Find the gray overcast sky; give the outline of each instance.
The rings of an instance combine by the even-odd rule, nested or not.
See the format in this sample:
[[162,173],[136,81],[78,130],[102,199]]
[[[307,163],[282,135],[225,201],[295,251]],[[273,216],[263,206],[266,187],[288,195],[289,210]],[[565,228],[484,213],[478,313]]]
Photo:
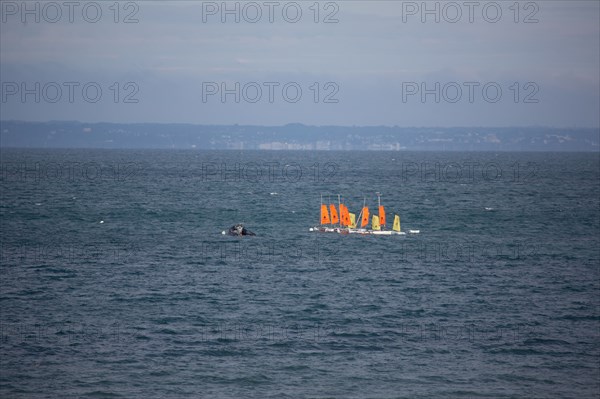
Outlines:
[[408,1],[288,1],[227,2],[224,10],[222,2],[170,1],[102,2],[2,2],[0,62],[2,87],[1,119],[106,121],[111,122],[172,122],[214,124],[250,124],[275,125],[296,122],[308,124],[430,126],[517,126],[600,127],[600,1],[581,1],[501,1],[414,2]]

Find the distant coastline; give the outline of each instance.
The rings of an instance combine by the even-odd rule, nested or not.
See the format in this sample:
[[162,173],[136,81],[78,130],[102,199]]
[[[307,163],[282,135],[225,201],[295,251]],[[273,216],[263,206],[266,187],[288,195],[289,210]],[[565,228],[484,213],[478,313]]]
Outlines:
[[218,150],[290,150],[345,151],[359,150],[378,151],[545,151],[600,152],[600,128],[511,127],[447,127],[441,128],[425,127],[369,126],[312,126],[295,123],[281,126],[232,125],[205,125],[158,123],[90,123],[71,121],[28,122],[26,121],[0,121],[0,148],[34,148],[179,149]]

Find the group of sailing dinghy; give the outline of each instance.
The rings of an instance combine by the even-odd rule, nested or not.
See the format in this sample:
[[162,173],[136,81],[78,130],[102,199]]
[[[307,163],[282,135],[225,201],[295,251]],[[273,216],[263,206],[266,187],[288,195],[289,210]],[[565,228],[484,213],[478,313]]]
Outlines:
[[[350,213],[346,205],[341,202],[340,194],[338,197],[338,208],[332,203],[327,206],[323,201],[321,196],[321,225],[308,229],[311,231],[345,234],[380,235],[405,235],[406,233],[401,231],[400,220],[400,216],[395,214],[391,231],[386,229],[386,219],[385,208],[381,203],[380,194],[377,192],[378,200],[378,215],[373,215],[371,221],[371,228],[368,227],[369,221],[369,210],[365,199],[360,213],[358,217],[360,221],[360,227],[357,226],[357,219],[355,213]],[[408,234],[418,234],[420,230],[408,230]]]

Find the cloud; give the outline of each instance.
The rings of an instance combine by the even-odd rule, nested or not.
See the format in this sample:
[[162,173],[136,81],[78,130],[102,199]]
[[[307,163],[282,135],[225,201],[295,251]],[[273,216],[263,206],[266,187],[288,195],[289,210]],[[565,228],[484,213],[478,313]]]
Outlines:
[[[233,22],[234,16],[226,14],[227,23],[222,23],[220,12],[208,15],[203,7],[211,2],[137,2],[137,9],[125,9],[121,2],[117,24],[109,3],[102,3],[104,17],[96,24],[79,17],[72,23],[62,20],[57,23],[21,23],[18,15],[0,24],[0,65],[3,81],[51,82],[68,80],[127,83],[133,79],[140,87],[140,102],[134,109],[117,105],[4,103],[2,117],[73,119],[93,116],[94,120],[112,120],[116,117],[138,121],[213,123],[231,122],[269,124],[293,122],[320,124],[393,124],[422,125],[543,124],[597,126],[599,118],[587,110],[598,109],[600,56],[599,4],[595,2],[536,2],[539,10],[527,9],[521,2],[518,16],[508,7],[514,3],[502,2],[502,17],[497,23],[489,23],[478,8],[474,14],[474,21],[469,23],[467,9],[462,9],[462,19],[454,23],[445,22],[455,14],[443,14],[438,24],[431,15],[407,14],[407,6],[413,3],[420,7],[423,2],[319,2],[318,14],[312,3],[300,3],[303,17],[295,23],[288,22],[295,14],[283,14],[284,2],[275,10],[272,23],[264,6],[260,21],[251,24],[240,14],[240,23]],[[510,84],[518,82],[520,90],[528,81],[539,85],[540,104],[529,108],[522,103],[480,103],[422,102],[411,104],[402,101],[402,82],[423,82],[427,83],[470,82],[497,82],[503,86],[505,97],[512,95]],[[306,99],[318,94],[318,102],[215,103],[202,103],[202,83],[207,82],[257,82],[300,83]],[[337,105],[323,104],[324,86],[328,81],[339,85]],[[138,23],[122,23],[133,11]],[[532,12],[538,23],[522,23]],[[328,17],[338,23],[324,23]]]

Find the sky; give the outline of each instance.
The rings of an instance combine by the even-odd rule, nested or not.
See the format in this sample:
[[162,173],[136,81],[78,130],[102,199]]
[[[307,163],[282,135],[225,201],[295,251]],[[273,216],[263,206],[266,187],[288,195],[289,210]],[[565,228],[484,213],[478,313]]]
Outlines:
[[34,121],[73,120],[88,122],[135,122],[276,125],[299,123],[314,125],[382,125],[412,127],[503,126],[600,127],[600,2],[596,1],[309,1],[248,1],[228,2],[194,1],[70,2],[1,1],[0,41],[1,119]]

